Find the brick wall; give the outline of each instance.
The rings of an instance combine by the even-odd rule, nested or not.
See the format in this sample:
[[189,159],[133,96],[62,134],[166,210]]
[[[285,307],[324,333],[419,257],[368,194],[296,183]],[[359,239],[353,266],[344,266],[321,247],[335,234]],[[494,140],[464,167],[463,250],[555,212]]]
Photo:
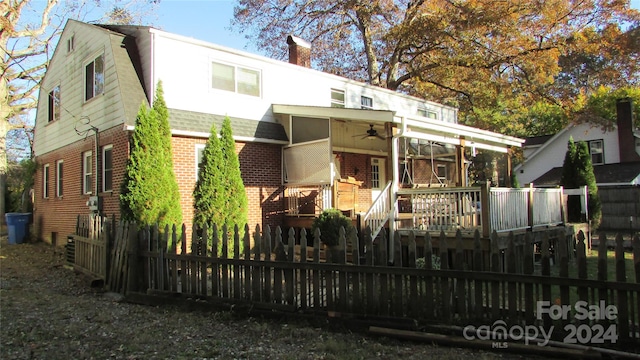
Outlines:
[[[258,223],[261,227],[267,224],[272,226],[281,225],[284,206],[283,197],[283,189],[281,185],[281,145],[257,143],[244,143],[236,142],[236,152],[239,156],[241,173],[248,198],[248,205],[249,209],[248,220],[249,226],[253,230]],[[196,149],[198,145],[204,146],[206,139],[201,139],[173,136],[172,143],[174,168],[180,191],[183,222],[187,229],[187,238],[191,237],[191,231],[194,211],[192,194],[195,186],[196,178]]]
[[[90,195],[83,194],[82,183],[82,153],[94,150],[94,136],[89,136],[65,147],[36,157],[37,167],[34,185],[34,229],[38,238],[51,244],[62,245],[66,242],[66,237],[75,231],[76,218],[78,214],[88,214],[89,210],[86,204]],[[110,216],[113,214],[118,215],[119,211],[118,199],[119,187],[126,164],[126,160],[128,152],[128,140],[127,133],[120,127],[115,127],[100,133],[99,140],[100,154],[102,153],[102,147],[106,145],[113,145],[113,192],[100,192],[103,205],[104,213]],[[59,198],[56,193],[56,182],[57,172],[56,165],[59,160],[63,160],[63,194]],[[48,198],[43,198],[43,172],[45,163],[49,165],[49,175]],[[99,169],[102,168],[100,155],[99,159]],[[92,170],[92,175],[95,180],[95,170]],[[97,188],[102,189],[101,182]]]

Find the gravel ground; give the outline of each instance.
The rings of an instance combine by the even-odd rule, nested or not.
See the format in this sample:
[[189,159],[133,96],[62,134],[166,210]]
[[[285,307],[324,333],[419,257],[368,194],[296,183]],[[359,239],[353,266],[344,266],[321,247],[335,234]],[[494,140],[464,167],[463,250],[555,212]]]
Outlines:
[[174,306],[156,307],[126,303],[112,295],[90,287],[86,278],[65,267],[63,249],[40,243],[9,245],[4,235],[0,240],[0,359],[466,359],[525,358],[504,352],[496,353],[415,343],[311,324],[297,320],[293,321],[240,317],[227,312],[188,311]]

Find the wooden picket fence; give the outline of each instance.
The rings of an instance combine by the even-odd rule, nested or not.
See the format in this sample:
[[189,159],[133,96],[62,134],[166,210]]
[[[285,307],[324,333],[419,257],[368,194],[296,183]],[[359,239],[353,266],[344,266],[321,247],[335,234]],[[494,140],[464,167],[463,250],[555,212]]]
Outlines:
[[[573,324],[592,326],[614,324],[617,330],[617,341],[612,346],[637,342],[640,338],[640,238],[633,238],[634,279],[626,277],[622,236],[616,239],[616,279],[607,279],[606,240],[602,238],[596,278],[588,278],[584,234],[578,233],[575,251],[560,241],[555,249],[553,271],[548,236],[543,237],[539,262],[534,261],[534,244],[530,233],[522,238],[524,244],[516,244],[512,234],[507,237],[507,250],[500,250],[498,234],[494,233],[491,240],[490,271],[484,270],[479,234],[475,234],[472,267],[463,252],[462,237],[458,231],[454,246],[448,246],[446,236],[441,234],[438,253],[431,245],[432,240],[427,232],[421,259],[417,257],[416,238],[412,233],[404,250],[398,235],[394,240],[397,253],[393,265],[388,264],[387,241],[384,236],[373,242],[367,227],[361,247],[356,236],[346,240],[343,230],[339,245],[333,249],[322,248],[319,233],[314,234],[312,245],[308,246],[306,230],[283,233],[278,226],[273,233],[269,227],[255,227],[252,245],[249,227],[228,233],[225,227],[218,236],[218,229],[193,229],[192,249],[186,247],[185,228],[159,230],[149,227],[138,232],[135,224],[120,223],[116,237],[117,259],[113,258],[111,281],[118,284],[113,289],[134,296],[154,296],[202,300],[212,303],[250,304],[251,308],[295,312],[305,312],[335,316],[407,320],[425,324],[472,325],[491,324],[500,320],[512,325],[554,326],[553,338],[562,339],[566,336],[565,325]],[[612,305],[617,309],[617,318],[583,320],[575,317],[579,300],[591,306]],[[571,305],[570,317],[555,320],[538,311],[540,306]],[[525,249],[521,257],[515,256],[516,245]],[[407,261],[403,263],[400,251],[408,251]],[[435,268],[432,260],[439,260],[440,269]],[[577,267],[576,275],[571,275],[571,267]],[[570,260],[573,251],[576,260]]]
[[73,266],[77,270],[90,276],[99,283],[104,283],[107,278],[107,273],[111,256],[110,240],[113,238],[114,232],[112,226],[115,222],[115,217],[109,219],[108,217],[96,215],[78,215],[77,220],[75,234],[71,235],[71,241],[67,243],[67,259]]

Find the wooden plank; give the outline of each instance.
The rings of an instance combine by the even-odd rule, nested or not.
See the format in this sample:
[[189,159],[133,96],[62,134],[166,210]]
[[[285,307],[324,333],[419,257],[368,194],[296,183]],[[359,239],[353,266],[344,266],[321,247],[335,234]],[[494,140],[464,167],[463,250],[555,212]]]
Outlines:
[[[404,313],[405,304],[403,300],[407,297],[404,294],[404,286],[403,281],[404,275],[398,274],[394,276],[393,282],[394,280],[393,290],[394,294],[393,299],[393,306],[392,310],[394,316],[403,317]],[[396,232],[393,239],[394,243],[394,248],[396,251],[394,255],[394,266],[399,268],[403,267],[401,252],[400,234]]]
[[[473,285],[474,293],[472,311],[474,315],[474,319],[479,320],[483,319],[484,309],[484,304],[483,297],[484,299],[483,288],[483,281],[475,280]],[[474,234],[473,267],[472,271],[483,271],[483,266],[482,261],[483,257],[480,239],[480,233],[477,229]]]
[[[518,310],[517,306],[518,302],[518,298],[516,289],[517,287],[515,282],[511,281],[507,285],[508,311],[509,320],[513,324],[517,323],[517,318]],[[507,272],[512,274],[516,274],[516,265],[515,242],[514,232],[509,232],[506,253]]]
[[221,284],[221,268],[220,264],[218,260],[219,256],[219,252],[218,248],[220,243],[219,232],[217,225],[215,223],[211,225],[211,231],[207,231],[212,239],[211,244],[211,256],[210,256],[212,264],[211,265],[212,279],[211,283],[212,291],[212,296],[217,297],[221,296],[220,290]]
[[[297,281],[296,281],[294,269],[285,269],[285,299],[287,304],[292,305],[296,304],[295,298]],[[285,262],[292,263],[294,262],[295,235],[295,229],[290,228],[288,232],[287,243],[286,248],[287,250]]]
[[[440,286],[441,296],[440,300],[442,303],[442,311],[441,318],[447,321],[451,320],[451,301],[452,303],[451,294],[451,290],[448,276],[443,275],[440,279]],[[446,236],[444,232],[445,231],[441,231],[439,240],[440,258],[440,262],[441,270],[446,270],[451,269],[448,258],[448,245]]]
[[[321,278],[324,275],[318,270],[313,269],[313,307],[317,308],[321,308],[325,306],[324,301],[320,300],[324,298],[321,284],[323,282]],[[313,263],[320,263],[320,232],[317,228],[313,235]]]
[[[459,317],[466,318],[468,317],[467,308],[467,299],[468,297],[465,290],[465,281],[462,279],[456,279],[455,283],[456,283],[455,289],[456,295],[456,303],[457,313]],[[455,269],[458,270],[465,270],[463,247],[462,234],[459,228],[456,232]]]
[[[244,300],[251,300],[252,286],[252,268],[246,263],[243,268],[244,270]],[[251,259],[250,228],[248,224],[245,224],[243,242],[244,240],[244,252],[243,259],[248,263]],[[212,269],[212,281],[216,282],[215,281],[215,274]]]
[[[229,266],[226,262],[221,264],[220,269],[221,283],[221,296],[226,299],[229,298],[230,286],[230,271]],[[221,252],[219,255],[220,259],[229,259],[229,230],[226,224],[222,224],[222,240]]]
[[[534,272],[534,257],[533,236],[530,232],[526,232],[524,241],[523,264],[523,274],[528,275],[532,275]],[[533,324],[536,317],[534,313],[535,302],[534,295],[534,289],[533,285],[529,283],[524,283],[524,293],[525,301],[524,305],[525,313],[525,322],[528,324]]]
[[[424,282],[425,286],[425,301],[426,319],[433,319],[436,317],[435,304],[435,299],[434,278],[430,276],[425,276]],[[430,233],[427,232],[425,235],[425,239],[424,243],[425,245],[424,249],[425,269],[429,270],[433,270],[433,260],[432,239]]]
[[[630,337],[629,328],[629,321],[632,320],[629,311],[628,293],[624,290],[617,290],[617,302],[616,304],[618,312],[618,332],[619,340],[624,341],[628,340]],[[618,233],[616,237],[615,257],[616,281],[617,282],[627,283],[624,253],[624,247],[622,234]]]
[[[422,316],[420,309],[420,301],[418,291],[418,278],[414,275],[409,275],[409,298],[407,304],[410,306],[407,312],[410,317],[418,318]],[[410,268],[416,268],[417,253],[417,249],[415,237],[415,233],[411,232],[409,235],[408,252],[408,262],[407,266]]]
[[[242,284],[241,271],[241,267],[237,265],[233,265],[233,298],[238,299],[242,298],[241,289],[242,289],[241,282]],[[233,258],[237,260],[241,259],[240,258],[240,237],[239,228],[237,224],[234,227],[234,241]]]
[[[491,291],[491,310],[492,318],[496,319],[500,318],[500,283],[497,279],[500,276],[496,274],[496,279],[490,283]],[[491,235],[491,271],[495,273],[501,273],[500,258],[500,251],[498,242],[499,242],[497,231],[493,231]]]
[[[260,302],[262,299],[262,270],[261,266],[254,266],[252,269],[252,293],[251,297],[253,301]],[[254,233],[254,261],[258,261],[261,259],[262,251],[262,239],[260,226],[256,225]]]
[[[200,294],[204,296],[208,296],[209,292],[209,288],[207,279],[208,277],[208,265],[207,261],[201,261],[199,266],[200,280]],[[207,257],[209,238],[210,233],[208,227],[205,227],[202,233],[201,237],[198,242],[198,254],[196,255]]]
[[[264,281],[263,283],[264,287],[263,302],[271,302],[272,298],[272,268],[265,265],[263,268]],[[264,260],[267,261],[271,261],[272,246],[271,237],[271,230],[269,225],[266,225],[264,229],[264,244],[263,242]]]
[[[311,272],[306,269],[307,268],[302,267],[299,272],[300,276],[300,296],[299,305],[301,309],[305,310],[310,306],[309,291],[309,286],[310,284],[308,280],[311,276]],[[306,229],[302,228],[300,230],[300,263],[304,265],[307,263],[307,236]]]
[[[549,241],[549,237],[547,231],[543,235],[542,245],[541,246],[541,275],[543,276],[550,277],[550,262]],[[551,304],[554,302],[551,298],[551,286],[544,284],[542,287],[542,300]],[[551,318],[548,316],[544,316],[543,320],[545,328],[550,328],[552,324]],[[539,318],[542,315],[538,315]]]
[[[274,275],[273,296],[275,303],[279,304],[283,304],[283,270],[276,267],[274,270]],[[286,254],[284,249],[284,245],[282,241],[282,235],[280,227],[276,227],[275,232],[275,246],[274,250],[275,254],[275,262],[281,262],[286,261]]]

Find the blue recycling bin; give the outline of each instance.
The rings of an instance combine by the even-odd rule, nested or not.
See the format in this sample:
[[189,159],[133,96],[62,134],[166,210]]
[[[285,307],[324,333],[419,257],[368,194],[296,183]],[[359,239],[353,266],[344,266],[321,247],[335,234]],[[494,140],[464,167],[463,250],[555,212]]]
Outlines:
[[28,233],[28,226],[31,213],[5,213],[6,222],[8,227],[8,244],[22,244],[24,241]]

